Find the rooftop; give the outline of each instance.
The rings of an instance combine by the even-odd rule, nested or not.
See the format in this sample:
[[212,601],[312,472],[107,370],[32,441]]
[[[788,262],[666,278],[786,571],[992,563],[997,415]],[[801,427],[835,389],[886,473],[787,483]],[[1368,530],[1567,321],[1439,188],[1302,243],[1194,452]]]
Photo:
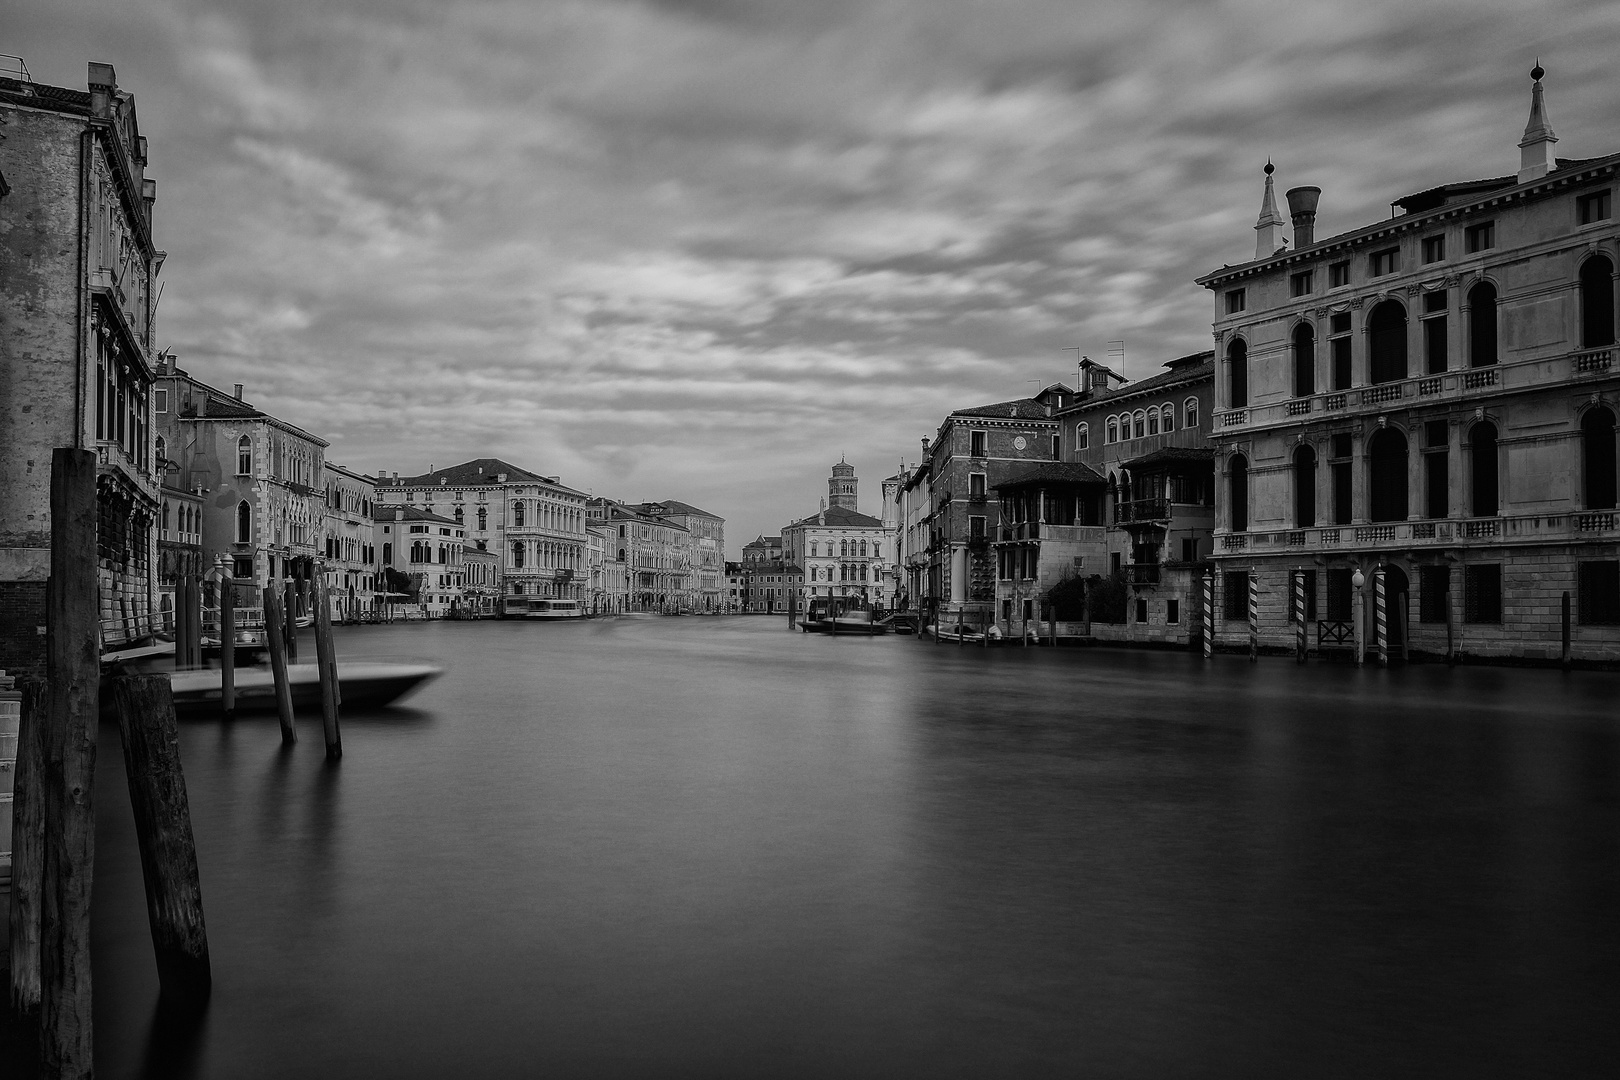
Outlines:
[[403,504],[376,504],[374,508],[373,516],[375,521],[388,522],[393,521],[426,522],[441,524],[464,528],[464,524],[423,509]]
[[1106,479],[1087,464],[1075,462],[1044,462],[1014,475],[993,486],[996,491],[1023,487],[1084,484],[1106,485]]
[[556,481],[520,468],[498,458],[478,458],[453,466],[413,476],[396,478],[378,478],[379,486],[401,487],[476,486],[500,483],[499,476],[504,475],[507,482],[542,482],[555,483]]
[[801,526],[810,527],[882,527],[882,523],[879,519],[840,507],[829,507],[824,511],[791,523],[789,528]]

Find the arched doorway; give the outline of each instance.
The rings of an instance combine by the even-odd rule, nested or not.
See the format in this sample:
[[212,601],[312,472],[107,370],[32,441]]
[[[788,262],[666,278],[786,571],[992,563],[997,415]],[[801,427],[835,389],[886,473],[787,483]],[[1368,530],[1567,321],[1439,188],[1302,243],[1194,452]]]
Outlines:
[[1403,380],[1407,375],[1407,319],[1404,307],[1396,301],[1387,300],[1375,306],[1369,318],[1369,380],[1374,384]]
[[1405,520],[1408,513],[1407,442],[1405,435],[1396,428],[1384,428],[1375,433],[1369,446],[1369,519],[1374,522],[1389,522]]
[[1391,660],[1404,658],[1408,633],[1410,586],[1408,576],[1402,568],[1392,563],[1387,563],[1383,565],[1387,619],[1386,656]]
[[1499,505],[1498,444],[1496,427],[1487,421],[1475,424],[1470,433],[1471,495],[1471,514],[1475,517],[1492,517],[1497,514]]
[[1585,508],[1591,510],[1615,508],[1617,499],[1615,415],[1607,408],[1600,407],[1588,410],[1582,418],[1583,492]]

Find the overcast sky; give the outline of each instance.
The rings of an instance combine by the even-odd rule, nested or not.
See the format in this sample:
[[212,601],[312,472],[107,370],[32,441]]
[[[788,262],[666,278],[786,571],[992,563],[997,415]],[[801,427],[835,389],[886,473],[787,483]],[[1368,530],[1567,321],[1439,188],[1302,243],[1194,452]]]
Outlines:
[[1213,304],[1194,276],[1251,257],[1265,158],[1277,162],[1278,191],[1305,182],[1323,187],[1319,237],[1385,218],[1393,198],[1444,181],[1513,172],[1528,106],[1528,69],[1540,54],[1560,156],[1620,151],[1620,18],[1607,2],[1077,2],[1073,0],[567,0],[523,2],[0,0],[0,51],[22,54],[37,81],[83,88],[89,59],[110,62],[136,100],[158,187],[156,241],[169,252],[157,336],[192,373],[216,384],[247,383],[249,400],[332,441],[329,458],[359,470],[413,473],[488,454],[618,499],[682,498],[726,517],[728,550],[818,508],[829,466],[845,455],[862,477],[861,510],[878,513],[879,481],[910,461],[950,408],[1019,397],[1072,374],[1076,347],[1098,359],[1123,338],[1130,378],[1208,345]]

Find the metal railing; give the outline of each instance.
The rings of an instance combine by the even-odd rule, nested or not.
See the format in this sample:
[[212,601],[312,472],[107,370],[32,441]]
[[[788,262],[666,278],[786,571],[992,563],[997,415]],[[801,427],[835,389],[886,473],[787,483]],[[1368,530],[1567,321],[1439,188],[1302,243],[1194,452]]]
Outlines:
[[1114,517],[1116,523],[1136,521],[1164,520],[1171,517],[1171,507],[1170,500],[1166,498],[1149,498],[1116,503]]

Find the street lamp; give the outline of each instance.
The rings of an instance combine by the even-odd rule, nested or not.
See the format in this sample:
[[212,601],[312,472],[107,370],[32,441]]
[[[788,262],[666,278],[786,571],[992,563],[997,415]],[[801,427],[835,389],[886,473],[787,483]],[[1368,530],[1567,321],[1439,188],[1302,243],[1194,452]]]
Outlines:
[[1354,571],[1351,580],[1353,588],[1353,603],[1352,614],[1357,666],[1363,664],[1365,651],[1364,632],[1364,623],[1363,590],[1366,578],[1358,566]]

